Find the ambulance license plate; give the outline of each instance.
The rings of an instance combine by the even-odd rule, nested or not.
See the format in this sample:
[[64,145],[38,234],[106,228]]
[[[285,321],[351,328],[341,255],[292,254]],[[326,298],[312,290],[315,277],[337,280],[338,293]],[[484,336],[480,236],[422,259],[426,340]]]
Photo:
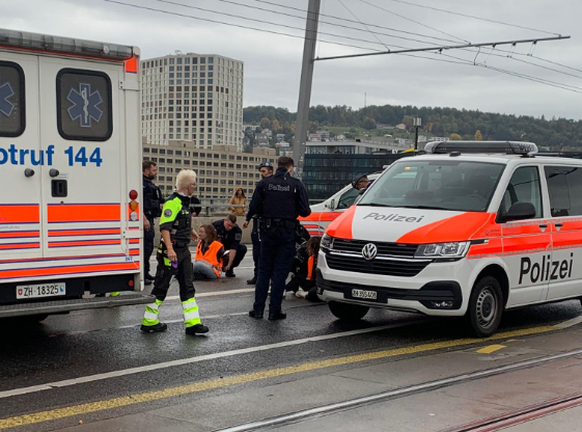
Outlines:
[[24,299],[39,298],[61,296],[66,294],[66,283],[62,282],[54,282],[56,283],[51,283],[35,285],[17,286],[16,289],[16,299]]
[[367,290],[356,289],[352,289],[351,293],[353,298],[356,298],[368,300],[377,300],[379,294],[375,291]]

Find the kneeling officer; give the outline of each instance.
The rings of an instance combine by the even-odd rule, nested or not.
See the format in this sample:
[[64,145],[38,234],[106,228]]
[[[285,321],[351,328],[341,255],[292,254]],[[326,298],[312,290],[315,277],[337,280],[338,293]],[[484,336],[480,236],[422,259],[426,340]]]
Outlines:
[[157,252],[158,265],[152,294],[157,298],[154,303],[147,305],[142,323],[141,330],[149,333],[166,331],[167,325],[159,321],[159,308],[166,297],[172,277],[176,276],[180,289],[180,297],[184,312],[184,318],[187,334],[208,333],[208,328],[201,323],[198,307],[194,296],[193,273],[191,254],[188,246],[192,237],[198,237],[191,229],[192,216],[190,206],[196,183],[196,175],[194,171],[188,170],[181,170],[177,176],[176,181],[177,191],[170,196],[163,206],[160,227],[162,240]]

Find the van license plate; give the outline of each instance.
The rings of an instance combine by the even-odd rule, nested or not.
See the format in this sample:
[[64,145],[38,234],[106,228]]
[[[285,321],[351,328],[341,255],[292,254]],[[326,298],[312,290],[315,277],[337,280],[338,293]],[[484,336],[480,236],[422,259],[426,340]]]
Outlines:
[[356,289],[352,289],[352,296],[353,298],[357,298],[369,300],[377,300],[378,293],[376,291],[366,290]]
[[63,282],[57,282],[55,283],[51,283],[35,285],[17,286],[16,289],[16,299],[22,299],[41,298],[48,297],[61,296],[66,294],[66,284]]

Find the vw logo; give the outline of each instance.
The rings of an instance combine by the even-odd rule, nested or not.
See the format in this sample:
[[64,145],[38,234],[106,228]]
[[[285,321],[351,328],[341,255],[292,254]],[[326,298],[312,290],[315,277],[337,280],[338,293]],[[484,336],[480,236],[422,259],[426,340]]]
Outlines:
[[377,254],[377,249],[376,245],[372,243],[368,243],[362,248],[362,252],[361,253],[364,259],[369,260],[371,260],[375,258]]

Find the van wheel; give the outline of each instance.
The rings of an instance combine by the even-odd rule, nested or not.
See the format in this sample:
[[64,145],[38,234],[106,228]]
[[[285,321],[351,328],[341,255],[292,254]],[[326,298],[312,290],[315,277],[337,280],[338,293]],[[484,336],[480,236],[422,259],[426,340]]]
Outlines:
[[354,322],[362,319],[366,315],[370,308],[366,306],[343,303],[339,302],[332,301],[328,303],[328,305],[330,310],[334,316],[343,321]]
[[501,288],[497,279],[491,276],[486,276],[477,281],[471,293],[467,316],[476,337],[487,337],[495,333],[500,323],[503,311],[503,298]]

